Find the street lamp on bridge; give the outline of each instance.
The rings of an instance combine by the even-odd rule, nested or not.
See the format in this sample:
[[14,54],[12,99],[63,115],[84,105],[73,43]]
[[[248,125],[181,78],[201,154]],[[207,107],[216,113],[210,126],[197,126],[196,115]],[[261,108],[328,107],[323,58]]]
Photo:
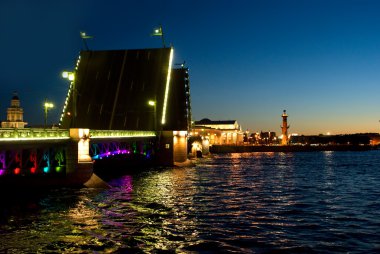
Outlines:
[[149,99],[148,104],[149,106],[153,106],[154,108],[154,130],[157,131],[156,116],[156,101],[150,100]]
[[62,73],[62,77],[71,81],[74,81],[75,79],[75,73],[73,72],[63,71]]
[[50,102],[48,102],[45,98],[44,109],[44,128],[46,128],[47,124],[47,120],[48,110],[53,108],[54,106],[54,104]]

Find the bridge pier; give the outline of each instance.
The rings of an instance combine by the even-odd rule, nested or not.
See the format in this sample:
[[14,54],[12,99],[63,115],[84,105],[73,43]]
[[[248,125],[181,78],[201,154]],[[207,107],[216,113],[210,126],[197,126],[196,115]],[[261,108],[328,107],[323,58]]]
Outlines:
[[73,128],[70,131],[70,140],[67,147],[67,170],[66,172],[67,176],[71,181],[80,182],[84,184],[84,186],[92,188],[100,188],[108,187],[110,186],[100,178],[93,173],[93,162],[89,154],[90,150],[89,144],[90,140],[89,129]]
[[157,164],[164,166],[171,166],[184,163],[187,161],[187,131],[162,131],[160,134],[160,138],[157,153]]

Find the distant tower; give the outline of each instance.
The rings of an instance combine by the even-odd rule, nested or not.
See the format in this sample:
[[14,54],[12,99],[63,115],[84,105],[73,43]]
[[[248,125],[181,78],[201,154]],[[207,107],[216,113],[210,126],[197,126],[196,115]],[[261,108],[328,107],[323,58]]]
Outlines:
[[23,110],[20,106],[20,101],[18,96],[16,92],[13,95],[11,102],[11,106],[7,109],[7,120],[1,123],[1,127],[4,128],[24,128],[27,123],[23,121]]
[[288,145],[289,143],[288,134],[288,130],[290,126],[287,125],[287,119],[288,115],[286,114],[286,110],[283,110],[282,119],[283,119],[282,122],[282,127],[281,125],[282,133],[282,140],[281,144],[284,145]]

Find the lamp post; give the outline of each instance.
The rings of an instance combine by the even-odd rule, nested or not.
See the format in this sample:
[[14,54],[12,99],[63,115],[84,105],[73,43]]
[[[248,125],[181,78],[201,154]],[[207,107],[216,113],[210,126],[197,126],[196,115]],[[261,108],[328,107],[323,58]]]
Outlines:
[[44,128],[46,128],[47,124],[47,120],[48,110],[54,107],[54,104],[50,102],[48,102],[45,98],[44,109]]
[[63,71],[62,73],[62,77],[69,80],[71,82],[70,87],[72,89],[73,93],[72,101],[73,103],[73,107],[72,111],[73,115],[72,121],[74,122],[71,124],[74,124],[76,119],[77,113],[76,105],[77,103],[77,92],[75,84],[76,75],[75,72]]
[[154,130],[157,131],[156,116],[156,101],[150,100],[149,99],[148,104],[149,106],[153,106],[154,108]]

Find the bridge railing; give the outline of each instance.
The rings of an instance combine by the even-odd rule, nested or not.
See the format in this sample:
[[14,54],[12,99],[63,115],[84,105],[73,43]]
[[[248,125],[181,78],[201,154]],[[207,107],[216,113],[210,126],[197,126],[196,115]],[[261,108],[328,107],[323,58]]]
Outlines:
[[[70,139],[70,129],[54,129],[32,128],[23,128],[19,129],[15,128],[0,128],[0,141],[22,141],[33,140],[66,139]],[[144,131],[122,130],[90,130],[90,139],[130,138],[149,137],[155,137],[156,133],[153,131]]]
[[90,139],[99,139],[120,138],[127,138],[150,137],[154,137],[156,136],[156,132],[152,131],[141,131],[121,130],[94,130],[90,129]]
[[0,142],[3,141],[12,141],[33,140],[64,139],[68,139],[70,138],[70,134],[68,129],[54,129],[32,128],[23,128],[19,129],[15,128],[0,128]]

